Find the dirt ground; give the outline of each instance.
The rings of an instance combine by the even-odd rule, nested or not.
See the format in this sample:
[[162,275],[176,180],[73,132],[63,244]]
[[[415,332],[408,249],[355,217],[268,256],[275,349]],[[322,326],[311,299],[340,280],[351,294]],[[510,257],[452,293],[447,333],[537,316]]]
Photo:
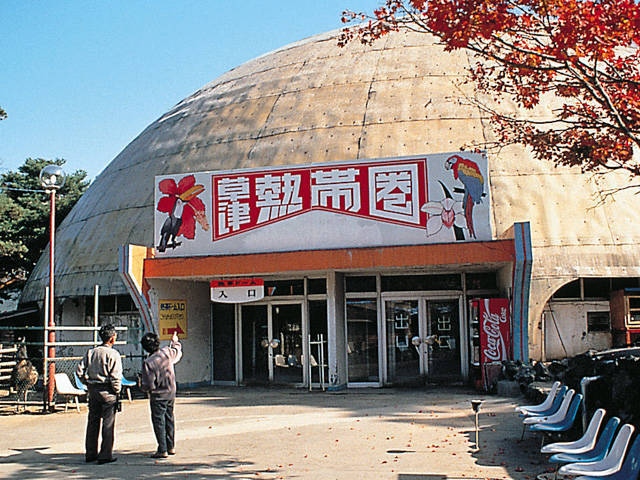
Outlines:
[[[45,414],[33,406],[27,413],[16,414],[14,407],[0,409],[0,468],[4,479],[144,479],[148,478],[241,479],[348,479],[359,478],[406,480],[535,479],[537,475],[553,470],[540,452],[540,434],[527,433],[521,441],[522,424],[514,409],[515,404],[526,403],[524,397],[514,398],[480,394],[464,387],[427,387],[419,389],[358,389],[337,393],[277,388],[236,387],[210,387],[179,392],[176,408],[177,426],[177,454],[166,460],[148,458],[156,447],[149,416],[148,400],[141,398],[125,401],[116,425],[115,463],[102,465],[84,463],[84,432],[86,425],[86,404],[82,405],[80,414],[73,408]],[[475,415],[471,407],[472,399],[483,399],[479,414],[479,445],[476,449]]]

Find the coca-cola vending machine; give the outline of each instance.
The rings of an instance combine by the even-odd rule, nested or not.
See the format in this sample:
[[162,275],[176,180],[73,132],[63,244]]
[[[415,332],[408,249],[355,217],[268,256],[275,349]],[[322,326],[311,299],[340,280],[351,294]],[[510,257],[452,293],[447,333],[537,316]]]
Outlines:
[[487,391],[492,390],[501,372],[502,366],[502,361],[512,359],[512,350],[510,304],[507,298],[479,298],[470,300],[469,318],[470,334],[470,354],[471,370],[475,377],[476,386]]

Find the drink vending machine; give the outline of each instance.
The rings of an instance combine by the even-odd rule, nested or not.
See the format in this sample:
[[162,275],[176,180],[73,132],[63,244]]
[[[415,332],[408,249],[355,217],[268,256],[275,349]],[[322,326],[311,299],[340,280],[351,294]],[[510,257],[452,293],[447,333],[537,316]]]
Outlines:
[[470,368],[477,388],[487,391],[493,390],[502,370],[502,361],[512,359],[512,351],[510,303],[508,298],[478,298],[470,300],[469,309]]

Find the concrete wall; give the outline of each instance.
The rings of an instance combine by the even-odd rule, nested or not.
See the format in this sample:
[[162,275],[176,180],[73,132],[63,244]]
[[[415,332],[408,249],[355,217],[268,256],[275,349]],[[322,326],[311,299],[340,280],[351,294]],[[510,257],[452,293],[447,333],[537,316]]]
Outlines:
[[[209,383],[211,379],[210,323],[210,297],[209,284],[205,282],[156,280],[151,283],[150,297],[152,315],[154,319],[158,319],[158,300],[187,300],[187,336],[182,340],[183,350],[183,358],[176,366],[176,376],[179,385],[191,385],[205,383]],[[162,342],[163,346],[168,342]]]
[[580,302],[568,301],[554,301],[549,303],[543,312],[539,327],[543,329],[544,357],[548,360],[570,357],[583,353],[589,350],[603,350],[611,348],[612,342],[611,334],[607,332],[588,332],[587,321],[587,312],[609,311],[609,301],[584,301]]

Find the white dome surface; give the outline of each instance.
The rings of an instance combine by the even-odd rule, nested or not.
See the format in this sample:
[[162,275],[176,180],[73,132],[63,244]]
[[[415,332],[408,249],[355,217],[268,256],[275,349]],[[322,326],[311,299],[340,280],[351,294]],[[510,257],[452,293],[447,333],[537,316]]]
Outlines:
[[[103,295],[128,293],[118,271],[118,247],[127,244],[154,246],[154,177],[158,175],[278,165],[291,165],[430,154],[457,151],[463,146],[494,140],[489,120],[473,102],[487,102],[466,80],[466,68],[472,61],[466,51],[446,52],[430,35],[405,32],[390,34],[370,48],[354,43],[345,48],[337,47],[338,30],[299,41],[248,62],[228,72],[185,99],[143,131],[101,173],[61,225],[56,233],[56,296],[69,297],[92,294],[96,284]],[[509,147],[488,153],[494,239],[510,238],[513,222],[531,222],[534,261],[530,319],[535,317],[555,288],[579,276],[640,276],[640,223],[631,221],[637,201],[632,192],[622,192],[601,204],[597,192],[629,182],[624,175],[608,175],[596,182],[576,169],[563,169],[535,160],[525,148]],[[22,302],[43,298],[48,278],[48,254],[44,252],[23,293]],[[535,112],[525,111],[520,114],[544,116],[551,106],[547,105]],[[505,101],[498,107],[506,112],[518,111],[514,105]]]

